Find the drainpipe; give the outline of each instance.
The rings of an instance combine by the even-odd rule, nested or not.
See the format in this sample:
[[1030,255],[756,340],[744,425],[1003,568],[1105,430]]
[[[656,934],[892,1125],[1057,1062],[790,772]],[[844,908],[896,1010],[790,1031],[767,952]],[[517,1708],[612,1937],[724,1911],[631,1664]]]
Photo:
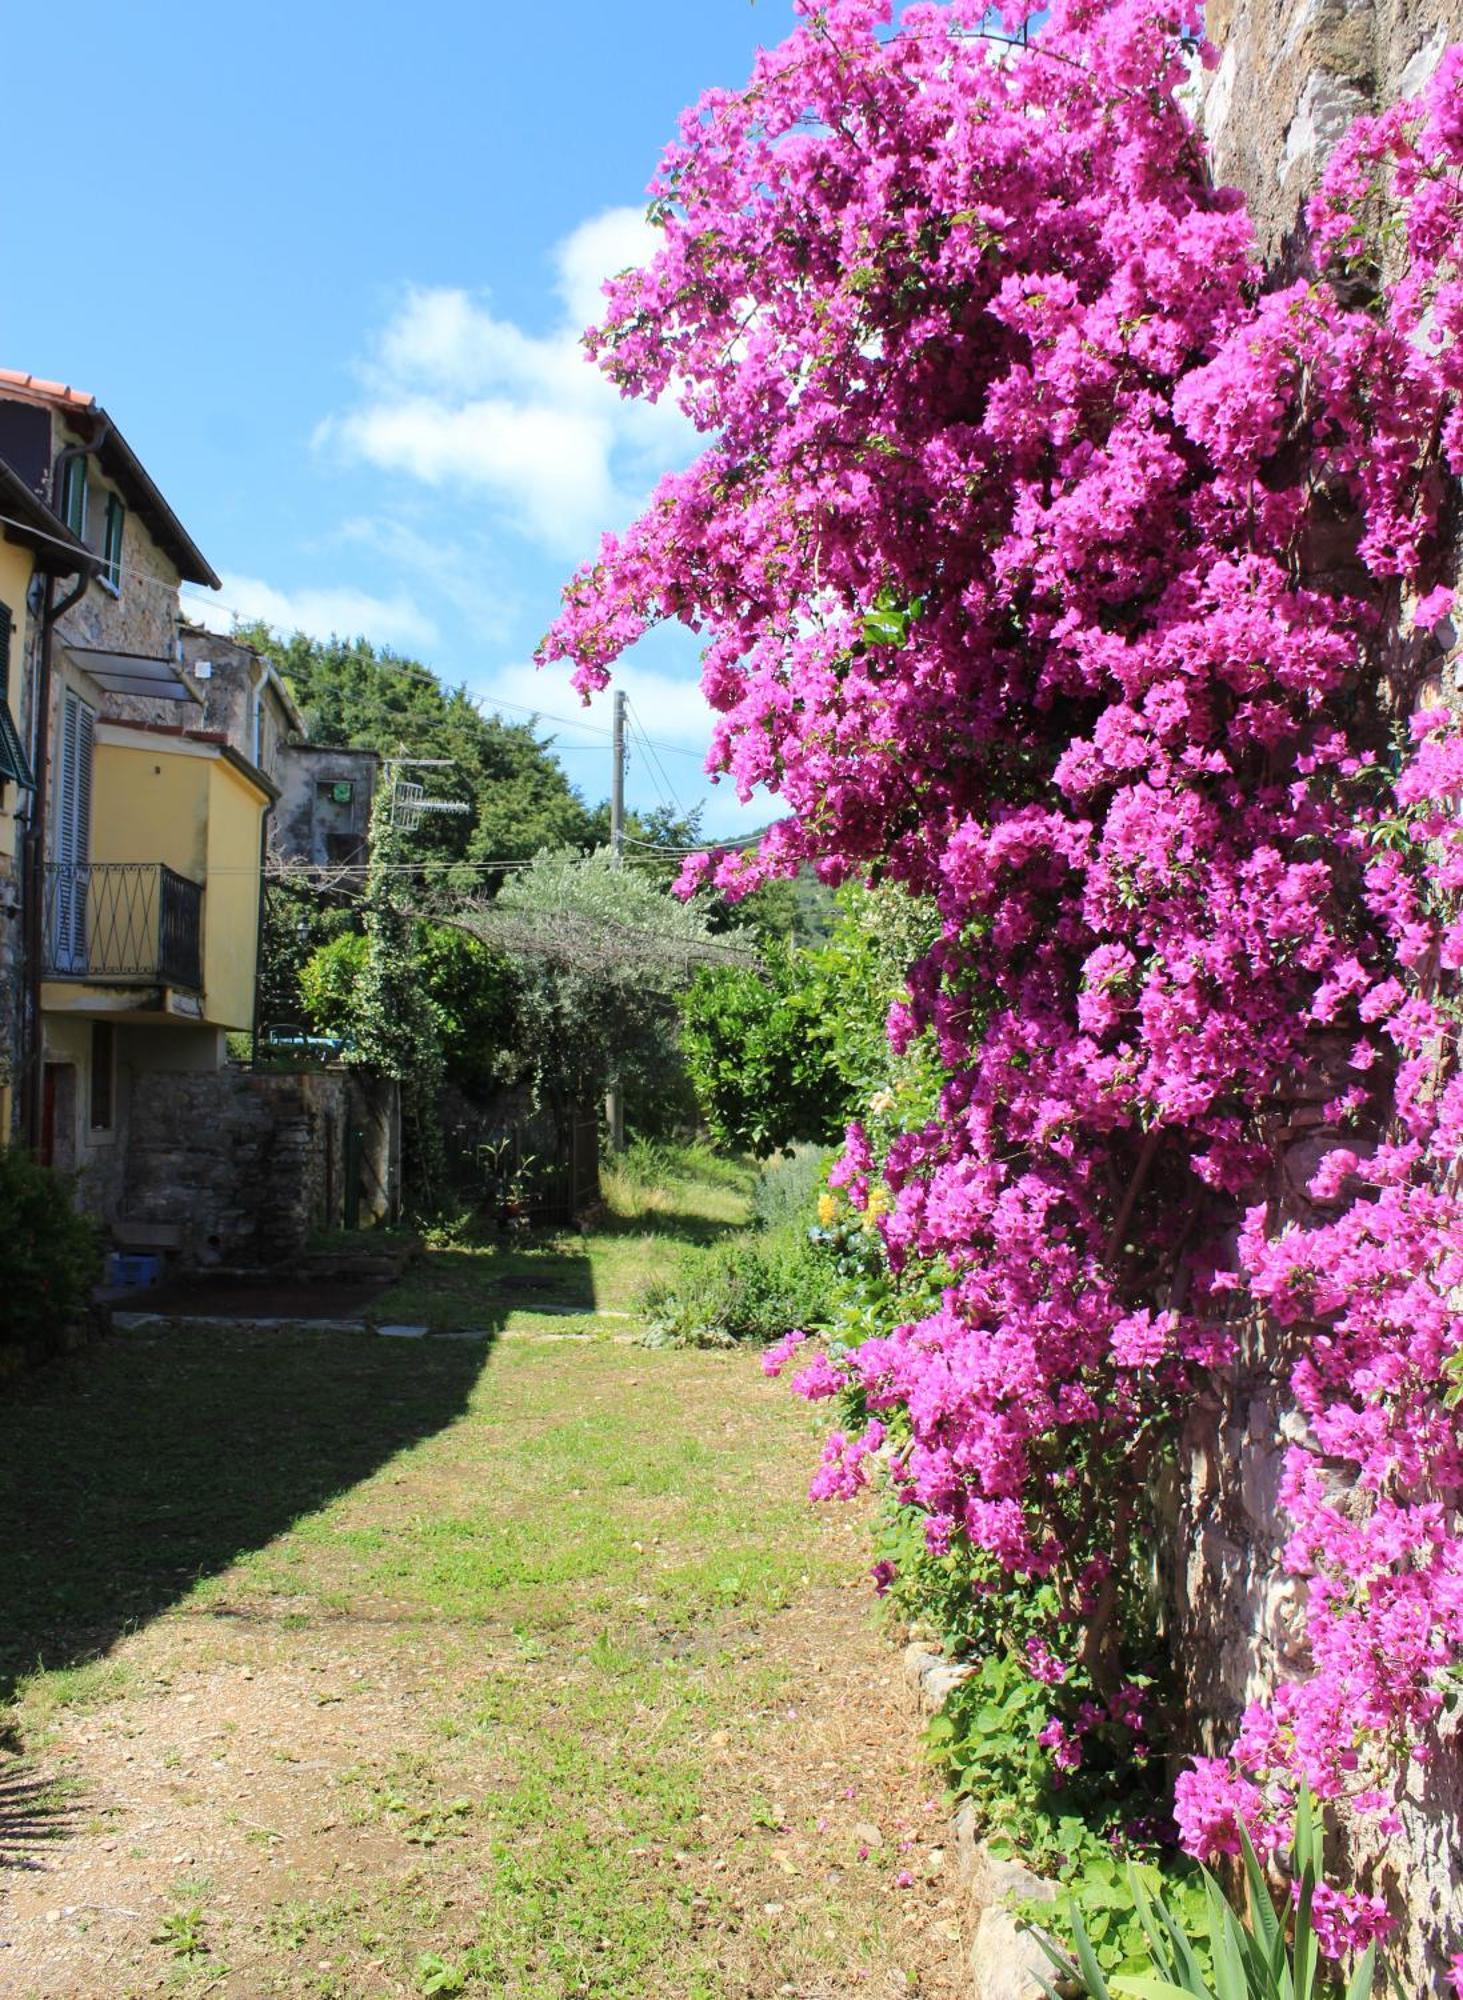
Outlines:
[[[26,920],[24,936],[28,1038],[24,1114],[25,1142],[33,1155],[39,1152],[43,1125],[44,1060],[41,991],[43,978],[46,839],[49,787],[53,639],[58,621],[85,595],[95,568],[83,561],[75,587],[59,602],[54,601],[54,576],[46,575],[40,634],[34,729],[34,791],[25,853]],[[54,461],[50,490],[53,500],[61,497],[66,466],[74,459],[88,457],[99,447],[112,427],[106,419],[90,444],[64,446]]]

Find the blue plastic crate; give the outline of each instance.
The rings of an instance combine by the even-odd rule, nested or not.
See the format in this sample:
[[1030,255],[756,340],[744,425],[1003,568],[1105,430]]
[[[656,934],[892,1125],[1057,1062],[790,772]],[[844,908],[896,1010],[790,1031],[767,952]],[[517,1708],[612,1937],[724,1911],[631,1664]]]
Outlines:
[[110,1287],[125,1289],[141,1289],[157,1284],[162,1272],[162,1257],[151,1253],[112,1253],[108,1260],[107,1280]]

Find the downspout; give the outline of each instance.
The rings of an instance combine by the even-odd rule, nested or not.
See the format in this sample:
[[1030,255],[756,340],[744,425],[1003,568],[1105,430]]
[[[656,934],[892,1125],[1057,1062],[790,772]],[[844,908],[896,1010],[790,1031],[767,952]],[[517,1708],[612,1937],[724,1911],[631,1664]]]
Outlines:
[[[38,664],[34,742],[34,772],[36,781],[26,853],[26,924],[25,935],[28,1035],[24,1126],[26,1143],[32,1154],[38,1153],[42,1136],[44,1065],[41,989],[43,980],[45,869],[50,757],[52,660],[54,633],[59,620],[85,595],[95,569],[83,561],[76,585],[58,604],[53,601],[54,577],[47,573],[43,603]],[[104,419],[90,444],[63,446],[53,464],[50,493],[53,501],[61,496],[66,468],[73,459],[91,456],[111,429],[110,419]]]
[[[260,823],[260,850],[251,1028],[251,1070],[260,1070],[260,1030],[261,996],[266,928],[269,838],[270,822],[276,801],[268,800]],[[271,669],[267,661],[261,660],[262,671],[257,680],[250,676],[248,710],[249,714],[250,758],[258,769],[263,770],[264,692],[268,685]]]

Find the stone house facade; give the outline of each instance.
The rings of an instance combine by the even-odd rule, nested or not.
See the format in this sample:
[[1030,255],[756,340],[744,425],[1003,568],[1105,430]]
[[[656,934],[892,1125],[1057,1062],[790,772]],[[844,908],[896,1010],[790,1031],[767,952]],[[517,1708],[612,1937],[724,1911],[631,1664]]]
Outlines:
[[363,873],[367,857],[370,811],[383,760],[376,750],[313,743],[287,685],[267,656],[237,637],[224,637],[199,627],[182,628],[183,662],[203,694],[205,727],[221,730],[232,740],[248,746],[252,759],[280,791],[270,819],[268,847],[271,860],[278,866]]

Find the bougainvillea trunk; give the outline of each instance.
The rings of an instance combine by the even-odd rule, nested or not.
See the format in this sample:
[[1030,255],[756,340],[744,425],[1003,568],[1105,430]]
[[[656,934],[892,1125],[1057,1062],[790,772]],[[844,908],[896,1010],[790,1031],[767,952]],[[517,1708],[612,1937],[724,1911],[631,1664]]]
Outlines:
[[[992,28],[983,5],[801,0],[793,38],[687,115],[651,189],[663,244],[649,268],[617,279],[591,348],[626,393],[679,398],[707,445],[571,583],[544,654],[571,659],[586,694],[651,624],[677,618],[703,637],[705,694],[719,716],[711,762],[745,795],[766,785],[787,809],[754,855],[703,856],[685,874],[733,894],[796,866],[892,881],[937,902],[943,930],[888,1022],[894,1052],[928,1041],[947,1073],[937,1116],[892,1137],[854,1126],[839,1174],[857,1202],[880,1183],[887,1258],[949,1269],[939,1306],[807,1372],[809,1392],[852,1389],[869,1424],[831,1438],[818,1489],[853,1491],[880,1459],[934,1546],[965,1549],[975,1574],[1050,1587],[1108,1705],[1128,1702],[1118,1603],[1164,1521],[1165,1470],[1233,1398],[1239,1329],[1263,1317],[1291,1416],[1277,1444],[1295,1622],[1290,1653],[1222,1755],[1195,1761],[1178,1783],[1177,1821],[1197,1853],[1284,1843],[1296,1784],[1385,1821],[1405,1762],[1437,1715],[1463,1647],[1463,1552],[1453,1375],[1462,1341],[1463,1215],[1456,1174],[1463,1110],[1452,1025],[1463,944],[1463,741],[1447,703],[1421,705],[1450,635],[1445,525],[1463,466],[1463,55],[1445,54],[1420,100],[1352,127],[1310,212],[1315,275],[1272,284],[1256,261],[1242,197],[1215,187],[1183,98],[1197,47],[1139,0],[1061,0],[1035,30]],[[1297,1077],[1321,1077],[1304,1209],[1275,1204],[1274,1162]],[[1383,1920],[1360,1894],[1327,1914],[1338,1950]]]

